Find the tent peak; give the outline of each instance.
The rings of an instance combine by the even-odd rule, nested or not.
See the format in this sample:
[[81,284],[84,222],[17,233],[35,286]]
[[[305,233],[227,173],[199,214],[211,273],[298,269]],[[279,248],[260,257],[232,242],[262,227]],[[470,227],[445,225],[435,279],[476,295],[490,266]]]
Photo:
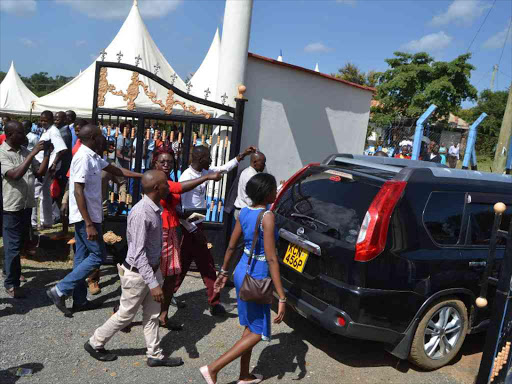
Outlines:
[[134,0],[133,2],[133,6],[138,6],[138,0]]

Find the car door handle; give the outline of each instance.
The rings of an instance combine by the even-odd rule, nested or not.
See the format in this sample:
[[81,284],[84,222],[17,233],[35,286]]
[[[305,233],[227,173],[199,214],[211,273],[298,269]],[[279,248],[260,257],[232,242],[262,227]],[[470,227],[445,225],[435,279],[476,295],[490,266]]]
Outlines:
[[485,268],[487,264],[487,262],[485,261],[470,261],[469,263],[469,267],[474,268]]

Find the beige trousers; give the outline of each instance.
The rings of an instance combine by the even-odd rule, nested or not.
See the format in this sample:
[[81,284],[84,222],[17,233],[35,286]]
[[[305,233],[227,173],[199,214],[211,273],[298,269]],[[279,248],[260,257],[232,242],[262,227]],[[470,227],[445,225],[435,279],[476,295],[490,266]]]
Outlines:
[[[118,264],[117,266],[121,282],[122,291],[119,310],[106,321],[101,327],[97,328],[93,336],[90,338],[89,342],[93,348],[98,349],[102,348],[118,331],[129,325],[132,321],[141,305],[143,310],[143,319],[142,323],[143,327],[147,350],[147,357],[158,358],[163,358],[162,350],[159,345],[160,344],[159,329],[159,317],[161,305],[154,300],[149,289],[140,274],[133,272]],[[155,273],[159,285],[163,285],[163,278],[159,267]]]

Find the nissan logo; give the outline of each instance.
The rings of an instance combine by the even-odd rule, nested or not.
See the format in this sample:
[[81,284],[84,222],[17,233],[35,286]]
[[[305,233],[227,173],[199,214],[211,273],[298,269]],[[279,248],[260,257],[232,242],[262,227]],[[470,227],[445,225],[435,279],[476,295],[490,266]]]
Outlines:
[[305,231],[303,227],[299,227],[297,230],[297,235],[301,236],[304,235]]

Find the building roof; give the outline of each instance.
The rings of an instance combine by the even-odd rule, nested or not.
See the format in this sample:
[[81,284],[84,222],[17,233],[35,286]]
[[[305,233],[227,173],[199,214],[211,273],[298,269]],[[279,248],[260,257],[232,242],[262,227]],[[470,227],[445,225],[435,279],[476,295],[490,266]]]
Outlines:
[[0,112],[18,114],[28,114],[32,108],[32,102],[38,99],[38,97],[28,89],[28,88],[23,82],[15,69],[14,62],[12,62],[10,68],[5,77],[0,85]]
[[374,93],[376,92],[376,88],[361,85],[354,83],[322,73],[302,67],[280,61],[249,52],[248,56],[255,59],[267,62],[273,64],[304,72],[308,73],[312,75],[322,77],[326,79],[336,81],[344,84],[350,86]]

